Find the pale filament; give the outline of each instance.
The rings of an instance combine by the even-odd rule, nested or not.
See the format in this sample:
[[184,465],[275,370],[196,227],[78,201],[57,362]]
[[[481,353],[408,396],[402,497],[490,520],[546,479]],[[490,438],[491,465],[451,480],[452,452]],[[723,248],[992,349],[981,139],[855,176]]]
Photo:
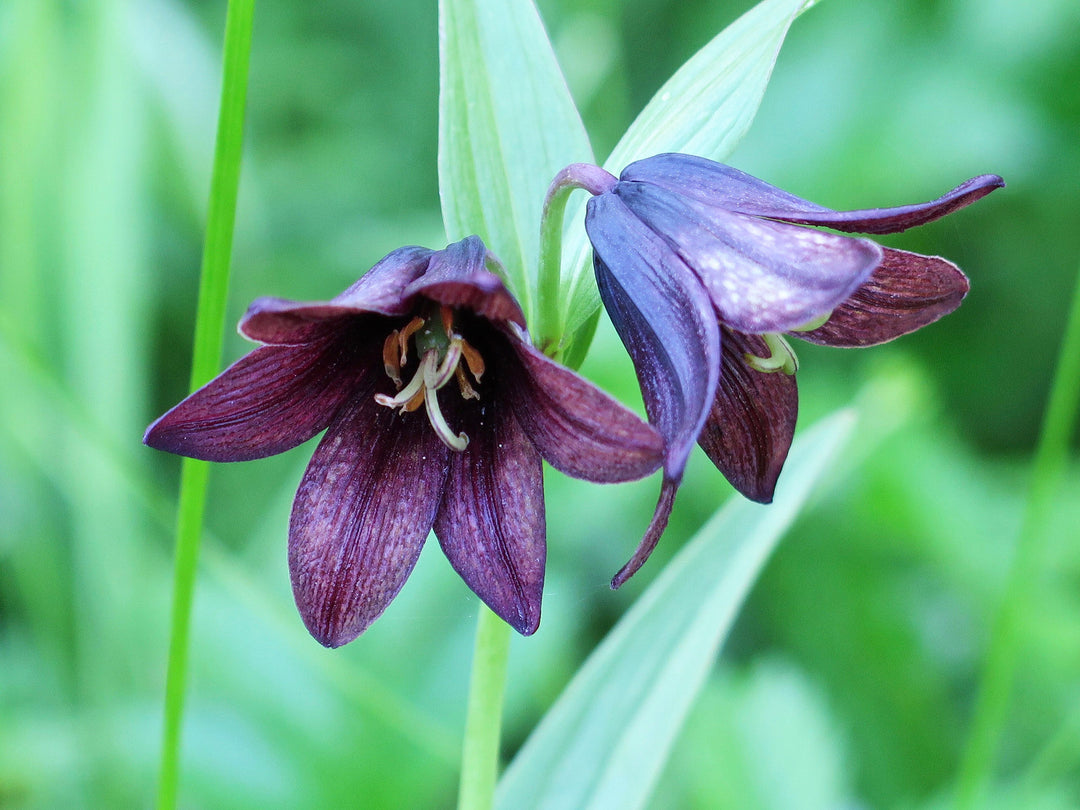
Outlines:
[[770,353],[768,357],[762,357],[748,353],[744,355],[744,359],[751,368],[764,373],[782,372],[789,375],[794,374],[798,368],[798,359],[793,349],[781,335],[773,333],[759,335],[765,342]]

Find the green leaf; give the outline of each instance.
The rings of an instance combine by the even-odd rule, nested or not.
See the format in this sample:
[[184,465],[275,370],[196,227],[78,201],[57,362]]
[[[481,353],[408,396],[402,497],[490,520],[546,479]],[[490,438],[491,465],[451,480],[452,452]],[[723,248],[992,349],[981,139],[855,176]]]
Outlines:
[[660,774],[675,739],[746,596],[770,554],[851,432],[854,414],[844,410],[823,421],[795,443],[772,505],[764,506],[738,498],[729,501],[678,554],[592,654],[518,754],[502,778],[497,796],[497,807],[563,810],[643,807]]
[[[711,40],[667,81],[631,125],[604,165],[616,176],[631,161],[666,152],[682,152],[722,161],[730,155],[753,121],[765,91],[781,45],[794,18],[814,4],[815,0],[763,0]],[[590,249],[582,226],[565,235],[563,256],[568,294],[565,322],[567,334],[579,328],[601,304],[591,273]],[[584,201],[580,201],[576,212],[571,208],[573,219],[580,220]]]
[[509,287],[522,303],[531,324],[534,319],[536,269],[538,262],[541,209],[548,185],[559,170],[569,163],[594,160],[587,135],[535,7],[529,0],[441,0],[440,5],[440,126],[438,166],[443,217],[448,239],[454,241],[474,233],[479,235],[506,266]]

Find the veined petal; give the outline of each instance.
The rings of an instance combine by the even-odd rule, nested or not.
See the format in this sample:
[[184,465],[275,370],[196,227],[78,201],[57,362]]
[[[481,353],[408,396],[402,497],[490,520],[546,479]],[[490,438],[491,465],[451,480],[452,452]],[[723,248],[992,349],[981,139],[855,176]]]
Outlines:
[[662,463],[664,445],[659,433],[618,402],[578,374],[548,358],[520,338],[510,337],[514,354],[503,364],[508,373],[501,395],[508,398],[516,417],[541,455],[562,472],[573,477],[599,482],[615,482],[639,479],[655,471]]
[[509,403],[487,398],[478,403],[448,398],[448,418],[470,437],[465,451],[450,453],[450,471],[442,501],[433,528],[448,559],[467,585],[498,615],[523,635],[531,635],[539,626],[546,553],[542,469],[541,458],[514,417]]
[[882,248],[871,241],[746,216],[697,201],[649,183],[619,182],[614,193],[696,273],[707,290],[721,322],[735,330],[750,333],[779,332],[794,328],[836,308],[854,292],[881,260]]
[[156,420],[145,433],[144,443],[157,449],[209,461],[244,461],[281,453],[303,443],[328,426],[337,410],[365,375],[378,368],[375,354],[362,356],[346,335],[345,340],[333,335],[303,346],[268,346],[254,350]]
[[303,302],[271,297],[255,299],[239,323],[239,333],[252,340],[271,345],[295,345],[308,342],[341,325],[342,320],[350,316],[370,314],[389,316],[404,316],[412,310],[413,303],[406,289],[424,270],[433,251],[420,247],[405,247],[388,254],[351,286],[329,301]]
[[849,299],[839,306],[824,325],[811,331],[795,333],[795,336],[813,343],[837,347],[861,347],[879,344],[912,332],[937,320],[957,308],[969,290],[968,279],[955,265],[945,259],[886,248],[883,261]]
[[747,354],[767,357],[768,349],[763,338],[725,330],[723,334],[723,357],[720,383],[705,428],[699,438],[699,444],[728,481],[745,497],[761,503],[771,502],[778,477],[789,450],[796,424],[798,397],[795,376],[782,373],[762,373],[751,368],[743,358]]
[[610,193],[591,198],[587,203],[586,227],[594,249],[594,263],[598,286],[604,305],[634,364],[650,421],[659,431],[666,444],[664,466],[667,479],[678,482],[714,398],[720,367],[720,334],[713,309],[699,280],[664,242],[641,223],[619,198]]
[[470,236],[433,254],[425,274],[407,288],[407,295],[419,295],[450,307],[464,307],[489,320],[498,323],[513,322],[524,329],[525,320],[520,306],[499,277],[487,269],[487,262],[493,259],[478,236]]
[[357,637],[383,612],[401,588],[415,564],[436,513],[446,477],[448,450],[441,444],[422,413],[401,415],[375,404],[373,384],[355,395],[334,421],[311,459],[294,501],[289,532],[289,565],[295,599],[301,616],[312,635],[326,647],[338,647]]
[[899,232],[937,219],[974,202],[1005,184],[1000,176],[988,174],[970,179],[936,200],[920,204],[840,212],[802,199],[734,168],[695,156],[678,154],[663,154],[630,164],[622,173],[621,179],[646,182],[698,201],[734,212],[799,224],[827,226],[841,231],[873,234]]

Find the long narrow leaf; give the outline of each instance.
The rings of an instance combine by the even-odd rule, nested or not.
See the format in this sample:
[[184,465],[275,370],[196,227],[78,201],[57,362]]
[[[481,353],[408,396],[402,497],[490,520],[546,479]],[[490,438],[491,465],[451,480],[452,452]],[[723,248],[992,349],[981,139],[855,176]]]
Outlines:
[[575,161],[592,161],[592,151],[584,128],[535,7],[530,0],[440,0],[440,97],[439,178],[444,222],[448,239],[455,240],[477,233],[506,266],[509,285],[533,322],[535,275],[538,258],[541,209],[548,184],[562,167]]
[[[759,107],[783,41],[792,22],[804,10],[812,6],[816,0],[763,0],[712,39],[665,83],[631,125],[604,165],[616,176],[629,162],[664,152],[684,152],[722,161],[729,155],[748,130]],[[565,321],[567,333],[577,330],[599,308],[599,297],[590,274],[589,250],[583,228],[575,228],[564,240],[564,266],[569,268],[565,278],[569,293]]]
[[565,810],[616,808],[623,810],[644,805],[661,772],[671,748],[742,603],[769,556],[806,501],[819,477],[846,441],[854,422],[851,412],[839,412],[800,437],[792,451],[772,505],[763,506],[738,498],[728,502],[676,557],[596,649],[526,743],[501,780],[496,807]]

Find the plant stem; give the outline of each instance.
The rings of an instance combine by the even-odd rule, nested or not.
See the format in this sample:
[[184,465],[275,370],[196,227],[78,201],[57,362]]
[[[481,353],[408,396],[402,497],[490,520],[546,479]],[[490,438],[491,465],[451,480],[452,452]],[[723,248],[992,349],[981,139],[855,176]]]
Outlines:
[[1065,469],[1080,400],[1080,279],[1079,275],[1034,459],[1026,508],[1005,593],[994,622],[990,645],[983,667],[972,727],[960,769],[955,806],[961,810],[977,806],[992,775],[997,751],[1005,722],[1022,640],[1021,632],[1031,605],[1031,596],[1036,593],[1048,538],[1048,520],[1052,511],[1053,499]]
[[462,757],[458,810],[488,810],[492,809],[497,775],[503,701],[509,652],[510,627],[482,604],[478,620]]
[[[192,389],[199,387],[217,372],[222,353],[225,311],[240,172],[254,8],[254,0],[229,0],[226,18],[222,86],[195,326],[191,382]],[[184,458],[182,466],[177,519],[173,598],[158,802],[159,810],[176,807],[178,785],[180,741],[186,689],[191,613],[209,470],[207,463]]]
[[563,351],[562,319],[560,294],[562,250],[565,208],[571,192],[576,189],[584,189],[595,195],[608,191],[617,179],[598,166],[578,163],[568,166],[559,172],[550,185],[544,204],[541,222],[540,250],[538,276],[538,313],[536,333],[538,347],[548,355],[557,358]]

